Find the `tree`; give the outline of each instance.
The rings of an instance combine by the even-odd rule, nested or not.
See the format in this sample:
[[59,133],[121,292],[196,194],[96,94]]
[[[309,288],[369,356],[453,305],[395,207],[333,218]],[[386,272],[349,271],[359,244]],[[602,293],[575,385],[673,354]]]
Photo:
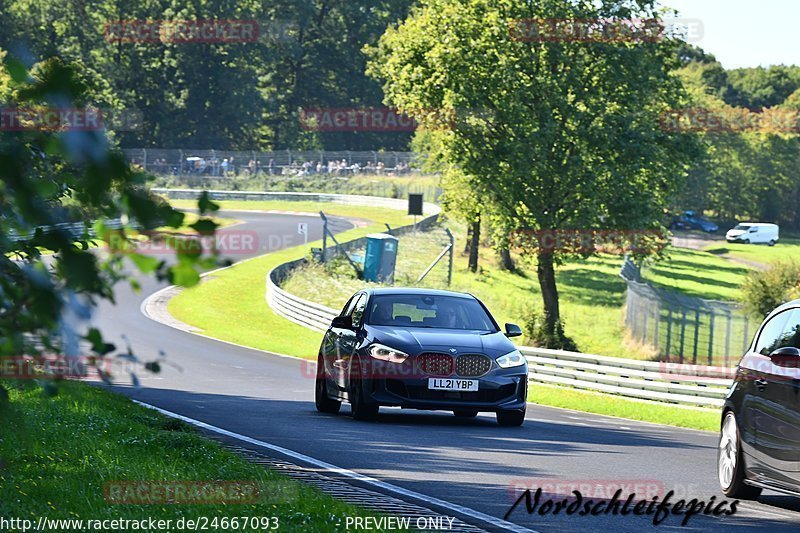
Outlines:
[[[105,131],[56,126],[29,118],[20,119],[21,127],[0,132],[0,299],[0,358],[51,355],[77,359],[81,340],[90,344],[99,371],[103,370],[99,360],[116,352],[116,347],[104,341],[100,332],[85,325],[96,299],[114,299],[114,284],[129,278],[123,269],[130,264],[144,272],[183,286],[198,282],[199,270],[217,264],[217,254],[204,252],[197,239],[182,246],[173,264],[137,252],[130,238],[130,231],[144,231],[163,226],[180,227],[185,216],[145,188],[148,176],[133,169],[107,139]],[[9,104],[6,110],[53,111],[65,108],[85,109],[93,98],[92,90],[82,82],[83,74],[77,65],[54,59],[43,61],[29,69],[16,59],[5,57],[0,72],[0,97]],[[202,234],[213,235],[217,223],[203,216],[191,226]],[[201,215],[216,208],[204,195],[198,205]],[[106,220],[119,218],[128,224],[112,230]],[[58,224],[84,222],[76,233]],[[101,254],[92,247],[103,242],[110,245]],[[151,361],[148,368],[158,370],[157,362]]]
[[[463,117],[443,134],[447,160],[474,179],[475,190],[515,227],[533,236],[522,251],[535,256],[545,314],[544,327],[550,338],[558,338],[561,325],[555,265],[575,252],[544,245],[534,236],[564,230],[593,233],[603,229],[661,232],[663,211],[676,189],[697,146],[692,136],[668,131],[659,126],[662,112],[683,106],[686,98],[679,79],[671,72],[680,65],[673,39],[642,39],[638,42],[583,42],[517,38],[509,28],[519,20],[544,19],[599,20],[613,18],[648,19],[657,17],[655,2],[645,0],[634,2],[541,0],[522,2],[514,0],[427,0],[417,7],[406,20],[386,32],[373,52],[369,72],[383,80],[387,103],[424,120],[428,109],[451,109]],[[637,253],[649,252],[638,245]]]

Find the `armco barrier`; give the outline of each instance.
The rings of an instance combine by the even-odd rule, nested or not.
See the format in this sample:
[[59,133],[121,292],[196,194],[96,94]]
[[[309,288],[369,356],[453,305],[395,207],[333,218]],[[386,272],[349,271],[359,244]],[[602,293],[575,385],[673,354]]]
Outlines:
[[[731,383],[734,369],[642,361],[530,347],[519,347],[529,363],[531,381],[603,392],[632,398],[703,407],[720,407]],[[306,260],[299,258],[278,266],[268,273],[266,280],[266,300],[271,309],[281,316],[315,331],[325,331],[339,311],[301,298],[281,289],[280,285],[293,270]],[[406,200],[333,194],[210,191],[211,199],[224,200],[302,200],[405,209]],[[174,199],[194,199],[200,194],[197,190],[153,189]],[[436,222],[439,211],[437,206],[425,203],[425,209],[430,215],[416,226],[424,228]],[[364,245],[364,238],[343,243],[339,251],[351,250]],[[392,230],[396,235],[414,230],[413,225]]]

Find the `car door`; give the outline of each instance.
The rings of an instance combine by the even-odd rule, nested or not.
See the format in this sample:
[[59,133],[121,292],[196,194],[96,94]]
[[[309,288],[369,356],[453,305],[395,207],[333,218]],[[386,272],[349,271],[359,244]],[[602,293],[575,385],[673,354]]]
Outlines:
[[362,292],[356,295],[352,306],[346,315],[352,319],[353,328],[339,328],[337,340],[337,357],[333,364],[333,370],[337,386],[342,390],[347,390],[348,384],[348,378],[351,359],[358,345],[359,339],[356,331],[360,328],[366,306],[367,295]]
[[755,439],[754,456],[760,465],[759,470],[761,475],[783,483],[800,481],[800,410],[797,405],[800,400],[800,376],[798,372],[798,361],[793,358],[769,358],[770,354],[781,347],[794,346],[800,348],[800,309],[789,309],[773,317],[762,332],[756,346],[758,370],[754,385],[754,407]]
[[[332,326],[326,331],[322,345],[322,351],[325,368],[325,374],[329,379],[329,383],[338,384],[338,374],[337,365],[340,358],[341,347],[340,346],[340,339],[344,329]],[[361,293],[355,293],[348,301],[343,308],[339,316],[349,316],[358,298]]]

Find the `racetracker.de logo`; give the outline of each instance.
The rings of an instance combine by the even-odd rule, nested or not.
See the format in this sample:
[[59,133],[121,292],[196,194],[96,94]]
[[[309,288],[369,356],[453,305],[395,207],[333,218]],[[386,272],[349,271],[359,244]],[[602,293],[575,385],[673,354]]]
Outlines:
[[[166,232],[151,231],[143,232],[144,239],[139,241],[133,240],[129,237],[120,233],[111,233],[106,238],[108,249],[118,253],[135,253],[147,255],[200,254],[206,252],[224,255],[242,255],[255,253],[260,250],[262,243],[257,232],[252,230],[223,230],[216,232],[212,235],[185,235]],[[266,250],[286,244],[287,239],[280,236],[271,235],[267,242],[263,243]]]
[[509,34],[512,40],[524,42],[574,42],[631,43],[654,42],[673,36],[689,42],[697,42],[703,38],[703,22],[696,19],[614,18],[576,19],[541,18],[526,18],[509,20]]
[[165,504],[210,504],[214,505],[249,504],[258,503],[262,491],[257,483],[249,481],[172,481],[143,480],[139,481],[110,481],[104,485],[104,496],[107,503],[112,504],[154,505]]
[[343,131],[380,132],[390,132],[413,131],[417,128],[418,124],[413,118],[389,108],[315,108],[311,109],[302,109],[300,115],[301,128],[308,131],[331,132]]
[[260,24],[254,20],[199,20],[121,20],[106,23],[104,27],[104,36],[107,42],[138,43],[167,43],[174,44],[197,43],[249,43],[258,42],[260,35]]
[[591,228],[583,229],[545,229],[535,230],[529,229],[513,231],[510,235],[511,246],[523,248],[536,248],[542,251],[551,252],[582,254],[601,252],[613,253],[646,252],[660,249],[666,246],[666,239],[662,232],[655,230],[606,230]]
[[52,132],[75,131],[99,131],[108,129],[118,131],[132,131],[140,129],[142,124],[142,114],[135,110],[122,110],[118,111],[88,107],[84,108],[63,108],[43,106],[34,106],[30,107],[0,107],[0,131],[43,131]]
[[715,109],[699,108],[685,108],[665,111],[660,117],[661,129],[666,132],[709,132],[726,133],[749,132],[800,133],[800,111],[788,109],[766,109],[758,112],[740,108]]

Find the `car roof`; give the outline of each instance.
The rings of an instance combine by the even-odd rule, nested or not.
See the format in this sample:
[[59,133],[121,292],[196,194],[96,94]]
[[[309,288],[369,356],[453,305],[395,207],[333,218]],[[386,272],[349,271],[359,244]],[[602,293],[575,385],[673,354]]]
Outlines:
[[365,289],[368,294],[377,295],[416,295],[439,296],[447,296],[474,299],[476,298],[470,294],[461,292],[445,290],[424,288],[406,287],[378,287]]
[[790,301],[781,305],[776,308],[765,317],[765,321],[770,318],[780,313],[789,309],[796,308],[800,308],[800,299],[797,299]]
[[771,223],[746,222],[742,222],[737,225],[742,225],[760,227],[777,227],[777,224]]

